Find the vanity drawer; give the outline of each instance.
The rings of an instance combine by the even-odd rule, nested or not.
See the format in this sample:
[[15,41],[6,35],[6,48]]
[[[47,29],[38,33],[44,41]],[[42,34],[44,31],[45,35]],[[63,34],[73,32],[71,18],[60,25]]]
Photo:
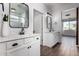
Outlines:
[[40,36],[35,36],[37,37],[26,38],[25,41],[26,44],[29,43],[31,44],[37,41],[38,40],[40,40]]
[[25,43],[24,39],[20,39],[22,40],[18,40],[7,42],[7,49],[11,49],[16,48],[24,44],[25,44]]

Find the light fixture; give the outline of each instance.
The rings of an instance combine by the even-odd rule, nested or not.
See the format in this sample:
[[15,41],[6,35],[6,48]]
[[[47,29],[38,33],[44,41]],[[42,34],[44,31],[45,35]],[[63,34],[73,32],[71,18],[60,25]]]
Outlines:
[[70,14],[66,14],[65,16],[70,16]]
[[14,12],[15,12],[16,9],[15,8],[11,8],[11,11]]

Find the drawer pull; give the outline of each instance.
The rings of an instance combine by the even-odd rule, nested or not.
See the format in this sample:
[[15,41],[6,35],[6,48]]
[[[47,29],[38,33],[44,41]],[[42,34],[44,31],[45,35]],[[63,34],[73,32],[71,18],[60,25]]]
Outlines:
[[26,48],[30,49],[32,47],[30,46]]
[[17,46],[18,44],[19,43],[15,43],[11,46]]

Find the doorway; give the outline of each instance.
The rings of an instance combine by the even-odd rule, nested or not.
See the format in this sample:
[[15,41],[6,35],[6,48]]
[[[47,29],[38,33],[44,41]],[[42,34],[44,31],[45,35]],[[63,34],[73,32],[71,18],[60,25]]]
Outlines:
[[75,44],[76,46],[77,40],[77,8],[72,8],[67,10],[66,10],[62,12],[62,29],[63,27],[62,32],[62,37],[66,37],[69,38],[67,37],[71,38],[69,37],[74,38]]
[[41,44],[39,45],[43,45],[43,13],[39,12],[38,10],[34,9],[33,12],[33,34],[39,34],[40,36],[40,40],[41,38],[40,42]]

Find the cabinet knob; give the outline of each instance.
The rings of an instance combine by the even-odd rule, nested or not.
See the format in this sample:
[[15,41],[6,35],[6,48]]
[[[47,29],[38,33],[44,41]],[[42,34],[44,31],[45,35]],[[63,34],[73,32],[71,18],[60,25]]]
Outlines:
[[38,40],[40,38],[35,38]]
[[28,49],[32,47],[30,46],[26,48],[28,48]]
[[31,47],[32,46],[28,47],[31,48]]
[[27,47],[28,50],[30,47]]

